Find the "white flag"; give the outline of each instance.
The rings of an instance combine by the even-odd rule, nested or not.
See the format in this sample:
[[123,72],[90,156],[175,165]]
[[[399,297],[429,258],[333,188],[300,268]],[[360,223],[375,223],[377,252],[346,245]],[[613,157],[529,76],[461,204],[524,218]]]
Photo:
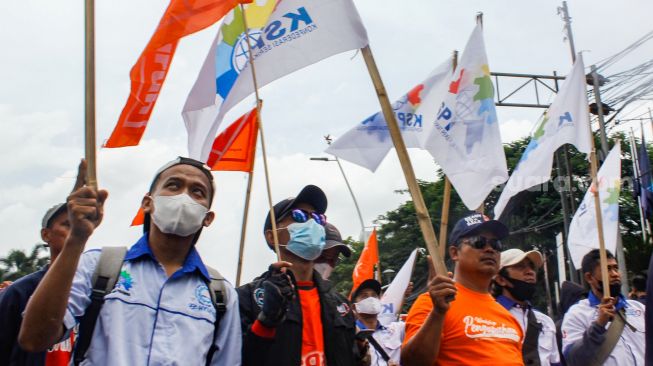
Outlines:
[[[619,200],[621,181],[621,150],[620,143],[617,143],[609,153],[599,171],[597,176],[599,197],[601,209],[605,248],[615,254],[619,224]],[[583,256],[593,249],[599,249],[598,231],[595,212],[595,201],[593,193],[595,187],[591,186],[586,193],[582,202],[574,215],[569,228],[568,244],[571,257],[576,268],[580,268]]]
[[[252,2],[246,9],[250,39],[253,49],[257,81],[260,88],[277,79],[335,54],[364,47],[368,44],[366,31],[355,7],[351,0],[285,0],[277,2],[269,0]],[[254,92],[244,27],[241,13],[238,6],[225,20],[208,54],[198,78],[184,106],[183,115],[188,133],[189,156],[206,162],[219,125],[227,111]]]
[[559,147],[567,143],[572,144],[581,152],[589,154],[591,147],[589,123],[589,109],[586,94],[586,86],[583,61],[580,54],[577,59],[563,86],[553,102],[538,123],[529,143],[511,176],[494,208],[495,218],[499,218],[511,198],[519,192],[548,181],[551,177],[551,173],[554,153]]
[[[382,112],[377,112],[360,123],[332,143],[326,151],[328,153],[373,171],[375,171],[394,145],[390,136],[386,121]],[[431,102],[435,95],[439,95],[438,106],[441,102],[452,71],[452,61],[448,60],[434,70],[424,82],[416,86],[394,103],[393,110],[407,148],[421,148],[430,130],[426,121],[434,119],[435,115],[427,116],[416,112],[417,108],[423,103],[425,97],[430,97]]]
[[401,310],[400,308],[404,299],[404,295],[411,278],[418,249],[414,249],[407,260],[396,275],[393,280],[384,293],[381,301],[383,305],[381,314],[378,317],[379,321],[384,325],[397,320],[397,315]]
[[466,206],[472,210],[479,207],[493,188],[508,179],[506,160],[501,140],[494,102],[494,91],[486,55],[481,25],[479,23],[472,33],[450,82],[448,91],[441,106],[426,102],[415,112],[427,115],[436,114],[435,120],[429,121],[433,128],[425,147],[439,164]]

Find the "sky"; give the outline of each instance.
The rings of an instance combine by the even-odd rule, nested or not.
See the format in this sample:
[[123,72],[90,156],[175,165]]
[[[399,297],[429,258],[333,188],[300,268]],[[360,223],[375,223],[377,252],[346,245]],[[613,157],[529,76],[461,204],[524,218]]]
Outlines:
[[[84,119],[84,10],[81,2],[49,2],[27,0],[0,3],[0,120],[0,144],[3,154],[0,199],[0,257],[15,249],[29,249],[41,241],[39,233],[42,216],[50,206],[64,201],[74,182],[77,164],[84,153],[83,125]],[[484,34],[491,71],[536,74],[567,73],[572,64],[568,45],[563,39],[563,22],[556,13],[559,1],[516,1],[354,0],[367,30],[371,47],[391,100],[398,98],[420,82],[455,49],[462,51],[480,10],[484,15]],[[352,51],[332,57],[276,81],[261,89],[272,193],[274,202],[296,195],[305,184],[318,184],[329,198],[328,220],[340,228],[343,236],[359,237],[360,226],[351,197],[335,162],[309,161],[310,157],[326,156],[324,135],[339,136],[380,108],[360,53]],[[178,155],[186,155],[186,134],[181,115],[182,107],[218,28],[218,24],[182,40],[140,146],[98,150],[98,184],[109,191],[104,221],[89,240],[87,248],[133,244],[141,234],[141,228],[128,227],[157,168]],[[98,147],[110,135],[129,93],[129,72],[153,32],[168,2],[164,0],[114,0],[96,2],[97,136]],[[584,0],[568,2],[577,50],[584,51],[586,66],[615,54],[650,30],[647,15],[653,13],[653,1],[631,0],[617,3]],[[213,207],[217,219],[203,232],[197,247],[206,263],[220,270],[228,278],[235,279],[247,174],[236,172],[216,172],[217,192]],[[343,167],[359,203],[366,226],[410,197],[394,191],[407,188],[395,153],[391,152],[375,173],[343,161]],[[256,163],[246,242],[243,278],[246,282],[265,270],[275,257],[264,243],[262,229],[268,205],[261,158]],[[507,142],[528,136],[542,110],[498,107],[502,141]],[[437,167],[427,152],[409,150],[418,179],[434,181]],[[653,54],[653,44],[648,44],[614,67],[615,72],[645,61]],[[251,97],[234,108],[225,120],[229,122],[253,106]],[[647,109],[641,102],[627,111],[633,116]]]

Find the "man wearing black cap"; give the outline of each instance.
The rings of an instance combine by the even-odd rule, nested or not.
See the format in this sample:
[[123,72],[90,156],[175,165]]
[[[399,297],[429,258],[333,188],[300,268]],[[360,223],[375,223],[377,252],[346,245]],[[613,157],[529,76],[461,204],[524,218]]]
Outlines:
[[378,317],[382,309],[382,304],[380,299],[382,287],[380,283],[374,279],[369,279],[362,282],[353,293],[351,297],[357,319],[356,324],[360,330],[374,332],[368,335],[370,345],[371,365],[379,365],[398,366],[400,362],[401,345],[403,341],[405,333],[405,322],[391,322],[385,326],[379,322]]
[[458,221],[450,235],[449,255],[456,264],[453,279],[442,275],[437,276],[430,281],[427,292],[419,296],[409,311],[406,321],[406,335],[401,353],[401,360],[403,366],[444,364],[469,365],[523,365],[521,351],[523,333],[519,324],[508,311],[494,300],[489,291],[492,279],[498,272],[502,247],[501,240],[508,235],[508,229],[498,221],[489,219],[481,214],[474,213]]
[[[243,365],[267,366],[278,365],[325,366],[366,365],[369,359],[365,359],[366,351],[364,342],[356,343],[355,320],[348,301],[334,290],[331,282],[323,280],[314,269],[314,260],[320,256],[325,243],[325,232],[327,200],[323,191],[316,186],[310,185],[303,188],[296,197],[284,200],[273,206],[281,257],[281,261],[270,266],[269,270],[251,282],[238,288],[243,335]],[[274,249],[272,218],[269,212],[264,227],[264,234],[269,248]]]
[[[6,289],[0,297],[0,365],[68,365],[72,349],[72,339],[68,339],[45,352],[27,352],[18,345],[17,340],[22,320],[22,314],[30,297],[44,277],[49,266],[45,266],[38,271],[30,274],[19,279]],[[65,240],[70,230],[69,222],[65,203],[60,203],[47,210],[41,222],[41,238],[47,245],[50,251],[50,263],[54,263],[62,249]]]
[[319,273],[323,279],[328,279],[335,268],[340,261],[340,254],[346,257],[350,257],[352,252],[350,247],[342,241],[342,237],[338,229],[332,223],[327,223],[325,227],[326,237],[325,245],[321,254],[315,261],[314,269],[319,272]]
[[[218,307],[211,294],[215,277],[203,263],[195,247],[202,227],[211,225],[215,214],[209,210],[215,193],[212,174],[201,162],[185,158],[178,158],[163,166],[155,175],[150,190],[142,200],[141,207],[145,214],[145,233],[121,258],[117,258],[119,273],[116,283],[104,297],[94,325],[90,329],[90,344],[87,351],[75,355],[75,361],[85,365],[195,365],[232,366],[240,363],[241,338],[236,291],[224,280],[222,307]],[[49,270],[28,304],[19,338],[22,347],[32,350],[40,350],[57,341],[97,306],[97,286],[103,276],[93,279],[96,269],[107,263],[100,260],[103,250],[90,250],[82,254],[87,241],[103,219],[103,205],[109,193],[85,185],[68,196],[67,205],[71,228],[60,257]],[[75,352],[79,351],[87,322],[83,319]]]

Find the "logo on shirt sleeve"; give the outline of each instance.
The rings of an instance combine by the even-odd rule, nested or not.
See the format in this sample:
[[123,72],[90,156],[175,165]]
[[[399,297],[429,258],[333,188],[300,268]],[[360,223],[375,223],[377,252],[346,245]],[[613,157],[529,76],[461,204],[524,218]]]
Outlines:
[[349,313],[351,309],[350,308],[348,304],[343,302],[343,303],[337,306],[336,309],[340,314],[343,317]]
[[122,270],[116,283],[114,290],[130,297],[130,291],[133,286],[133,279],[130,273],[126,270]]
[[254,290],[253,295],[254,300],[257,305],[262,308],[263,307],[264,299],[264,292],[265,292],[263,288],[258,288]]

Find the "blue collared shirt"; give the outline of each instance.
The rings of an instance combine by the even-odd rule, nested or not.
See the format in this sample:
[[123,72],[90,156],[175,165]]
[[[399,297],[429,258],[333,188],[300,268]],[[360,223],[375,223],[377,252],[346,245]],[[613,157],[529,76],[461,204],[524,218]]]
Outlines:
[[[92,340],[83,365],[204,365],[211,344],[215,343],[217,349],[210,365],[223,366],[241,365],[241,328],[236,292],[231,284],[225,283],[228,301],[226,312],[220,321],[217,337],[213,340],[216,312],[209,293],[208,283],[210,278],[208,272],[195,248],[191,248],[181,268],[169,277],[150,249],[146,234],[128,250],[117,282],[112,292],[107,295],[94,330]],[[89,250],[82,255],[74,278],[64,323],[65,329],[70,329],[80,320],[89,304],[92,285],[92,276],[99,259],[101,250]]]
[[[601,299],[597,298],[593,291],[589,291],[588,299],[589,303],[589,305],[593,307],[597,307],[601,303]],[[622,309],[623,308],[627,307],[627,305],[625,297],[621,294],[617,297],[617,303],[614,308],[618,311]]]
[[526,335],[528,324],[528,311],[532,311],[538,323],[542,324],[542,329],[538,337],[538,353],[541,366],[552,365],[560,365],[560,355],[558,351],[556,337],[556,328],[552,319],[548,316],[534,309],[529,303],[524,307],[520,305],[516,302],[500,294],[496,299],[498,303],[508,310],[519,323],[523,331],[524,335]]

